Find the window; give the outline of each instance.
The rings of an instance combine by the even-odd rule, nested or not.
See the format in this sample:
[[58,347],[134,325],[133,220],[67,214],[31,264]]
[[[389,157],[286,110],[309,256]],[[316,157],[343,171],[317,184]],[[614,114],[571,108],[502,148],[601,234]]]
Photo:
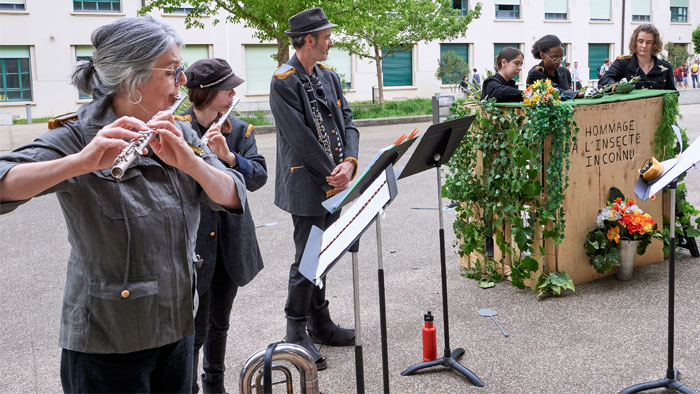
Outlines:
[[495,9],[495,19],[520,19],[520,0],[496,0]]
[[671,0],[670,3],[671,18],[671,22],[676,23],[688,23],[688,0]]
[[[91,60],[93,56],[93,52],[94,48],[88,45],[82,45],[80,46],[75,46],[76,61],[85,60]],[[92,95],[79,92],[79,99],[91,99]]]
[[568,7],[567,0],[544,0],[545,20],[567,20],[568,11]]
[[24,11],[26,8],[25,4],[25,0],[0,0],[0,10],[7,10]]
[[75,12],[121,12],[120,0],[73,0],[73,7]]
[[245,45],[245,81],[247,93],[260,94],[264,94],[269,93],[270,82],[273,74],[278,67],[278,63],[271,56],[277,53],[277,45]]
[[[496,69],[496,59],[499,53],[503,48],[508,47],[512,47],[518,49],[520,49],[520,44],[518,43],[494,43],[494,55],[492,64],[494,65],[494,72]],[[519,79],[519,75],[512,79],[517,83]]]
[[589,44],[588,57],[589,79],[594,80],[599,80],[598,71],[599,67],[604,64],[604,59],[609,58],[610,52],[610,44]]
[[[384,86],[411,86],[413,83],[412,56],[412,49],[399,52],[394,52],[386,57],[382,61],[382,71]],[[383,48],[382,55],[389,51]]]
[[460,10],[460,16],[464,16],[468,14],[469,8],[468,4],[468,0],[452,0],[452,8],[458,10]]
[[590,14],[590,21],[611,21],[611,0],[589,0]]
[[0,102],[15,101],[32,101],[32,91],[30,61],[30,54],[28,46],[0,46]]
[[352,88],[352,59],[350,53],[341,49],[331,48],[329,52],[328,57],[324,64],[334,69],[339,76],[344,89],[348,89]]
[[176,8],[168,12],[168,13],[173,14],[187,14],[193,10],[195,8],[189,7],[178,7],[180,8]]
[[[467,69],[465,74],[469,74],[468,57],[468,44],[440,44],[440,59],[442,59],[442,55],[450,51],[454,51],[458,55],[467,63]],[[443,78],[441,82],[444,84],[449,83]]]
[[209,50],[208,45],[201,45],[187,44],[181,50],[181,54],[185,68],[187,68],[193,63],[198,60],[203,59],[209,58]]
[[631,6],[632,22],[651,22],[651,0],[631,0]]

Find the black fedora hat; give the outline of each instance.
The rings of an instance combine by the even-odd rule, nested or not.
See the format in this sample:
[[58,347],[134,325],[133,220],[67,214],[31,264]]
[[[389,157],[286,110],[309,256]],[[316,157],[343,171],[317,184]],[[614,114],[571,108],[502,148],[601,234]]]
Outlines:
[[303,35],[338,26],[329,22],[324,12],[321,8],[313,8],[301,12],[289,18],[289,23],[290,29],[284,32],[289,36],[296,36]]
[[210,59],[201,59],[196,61],[192,64],[184,71],[187,79],[186,87],[192,89],[202,89],[209,88],[219,90],[227,90],[235,88],[244,82],[243,79],[235,75],[232,69],[226,60],[218,58],[212,58]]

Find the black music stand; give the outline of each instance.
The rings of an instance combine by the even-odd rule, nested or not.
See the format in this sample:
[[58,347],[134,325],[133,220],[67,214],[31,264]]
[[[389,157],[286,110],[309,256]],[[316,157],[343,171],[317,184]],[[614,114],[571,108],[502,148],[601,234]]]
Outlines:
[[674,366],[674,329],[675,289],[675,250],[676,246],[675,231],[675,199],[677,179],[697,163],[700,159],[700,144],[697,139],[694,143],[690,145],[686,151],[681,153],[677,159],[671,159],[664,162],[664,171],[662,175],[651,183],[647,183],[640,177],[635,187],[634,192],[642,201],[646,201],[649,197],[666,187],[670,190],[670,227],[669,250],[669,287],[668,310],[668,364],[665,378],[655,381],[637,384],[622,390],[619,394],[629,394],[659,388],[673,389],[685,394],[697,394],[696,392],[682,384],[678,379],[679,372]]
[[422,369],[440,365],[452,368],[465,376],[476,386],[483,387],[484,383],[471,371],[457,361],[464,353],[464,349],[458,348],[452,351],[450,347],[449,334],[448,301],[445,255],[445,242],[442,204],[441,165],[447,163],[469,128],[475,116],[470,116],[433,125],[429,127],[399,177],[401,179],[432,168],[436,169],[437,176],[440,252],[444,330],[444,339],[445,345],[444,356],[435,360],[421,363],[411,366],[400,374],[404,376],[410,375]]

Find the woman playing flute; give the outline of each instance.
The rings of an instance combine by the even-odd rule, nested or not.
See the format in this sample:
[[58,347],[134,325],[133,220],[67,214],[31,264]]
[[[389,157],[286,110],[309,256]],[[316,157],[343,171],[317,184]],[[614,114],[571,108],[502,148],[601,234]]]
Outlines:
[[[189,392],[191,388],[192,348],[197,297],[194,287],[195,239],[200,217],[199,201],[206,201],[214,209],[241,214],[245,204],[245,188],[241,174],[223,166],[211,152],[197,156],[191,146],[200,142],[188,123],[176,122],[170,112],[161,112],[174,102],[180,86],[188,82],[182,71],[180,48],[184,43],[171,27],[150,17],[126,17],[96,29],[91,36],[94,53],[91,61],[80,61],[75,68],[72,80],[81,92],[92,93],[94,101],[79,108],[77,118],[47,133],[30,144],[0,158],[0,213],[8,212],[37,195],[55,192],[65,217],[71,246],[63,303],[59,345],[62,349],[60,374],[64,392]],[[158,136],[150,142],[148,152],[138,157],[119,180],[111,176],[110,169],[116,156],[143,132],[154,129]]]
[[[202,389],[204,393],[225,393],[224,380],[226,344],[232,305],[239,286],[243,286],[252,280],[263,267],[263,263],[255,232],[255,225],[247,205],[242,216],[234,216],[212,210],[208,205],[201,203],[201,220],[198,232],[196,250],[204,261],[198,271],[198,289],[200,304],[195,320],[194,363],[192,393],[198,393],[197,377],[198,373],[197,362],[200,349],[204,346],[203,359]],[[186,70],[188,93],[192,106],[184,113],[191,116],[191,125],[200,137],[205,137],[210,148],[223,164],[240,172],[244,177],[247,190],[252,192],[262,187],[267,182],[267,172],[265,159],[257,150],[253,126],[230,115],[224,119],[220,119],[234,103],[236,93],[235,88],[245,81],[234,74],[229,64],[224,59],[203,59],[195,62]]]

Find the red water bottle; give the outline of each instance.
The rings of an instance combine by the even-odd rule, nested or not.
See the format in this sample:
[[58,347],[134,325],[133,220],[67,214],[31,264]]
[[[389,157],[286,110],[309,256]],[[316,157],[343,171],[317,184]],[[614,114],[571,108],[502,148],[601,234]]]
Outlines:
[[434,318],[430,310],[424,316],[424,326],[422,329],[423,355],[423,362],[429,361],[436,360],[437,354],[436,329],[433,324]]

